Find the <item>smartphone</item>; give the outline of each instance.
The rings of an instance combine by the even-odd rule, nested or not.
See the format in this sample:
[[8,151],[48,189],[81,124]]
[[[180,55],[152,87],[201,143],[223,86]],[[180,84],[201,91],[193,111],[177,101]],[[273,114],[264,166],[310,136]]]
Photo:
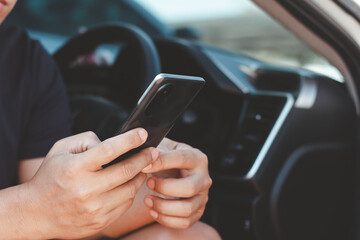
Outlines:
[[148,137],[146,142],[141,146],[132,150],[108,164],[110,165],[120,161],[126,158],[130,155],[149,147],[157,147],[173,126],[178,117],[182,114],[205,84],[205,80],[201,77],[167,74],[158,74],[138,101],[137,105],[123,125],[118,134],[126,132],[135,128],[142,127],[148,132]]

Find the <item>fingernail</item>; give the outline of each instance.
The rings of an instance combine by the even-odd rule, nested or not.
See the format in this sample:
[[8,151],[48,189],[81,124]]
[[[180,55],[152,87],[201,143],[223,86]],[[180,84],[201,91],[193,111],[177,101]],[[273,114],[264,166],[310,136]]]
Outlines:
[[145,203],[148,207],[152,208],[154,204],[152,199],[147,197],[146,199],[145,197]]
[[142,129],[141,128],[138,132],[138,133],[140,137],[143,141],[146,141],[147,137],[147,135],[148,135],[146,130]]
[[152,152],[152,157],[153,161],[157,159],[158,158],[160,153],[159,154],[159,150],[155,148]]
[[148,171],[152,168],[152,164],[150,164],[142,170],[145,172]]
[[156,189],[155,188],[155,180],[150,178],[147,183],[148,188],[152,190]]
[[158,213],[153,210],[150,210],[150,215],[155,219],[159,218],[158,217]]

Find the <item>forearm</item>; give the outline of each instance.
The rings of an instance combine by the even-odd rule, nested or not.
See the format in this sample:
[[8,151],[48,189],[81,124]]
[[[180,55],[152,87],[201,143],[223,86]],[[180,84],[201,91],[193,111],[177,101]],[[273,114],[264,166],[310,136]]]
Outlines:
[[129,233],[144,226],[154,222],[154,219],[150,216],[149,212],[149,208],[144,205],[144,197],[152,193],[147,187],[145,183],[141,188],[136,196],[132,206],[128,211],[112,224],[103,231],[102,234],[103,236],[114,237],[118,237]]
[[22,184],[9,188],[0,191],[0,235],[2,239],[41,239],[41,235],[37,228],[37,222],[33,215],[32,210],[29,191],[26,184]]

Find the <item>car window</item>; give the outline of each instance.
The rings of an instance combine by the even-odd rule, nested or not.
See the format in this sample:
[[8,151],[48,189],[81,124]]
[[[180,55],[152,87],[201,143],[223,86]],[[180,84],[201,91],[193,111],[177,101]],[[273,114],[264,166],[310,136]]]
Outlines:
[[258,59],[275,64],[296,67],[300,67],[327,75],[336,80],[343,81],[343,77],[340,72],[322,57],[317,54],[299,40],[291,33],[274,20],[253,3],[248,0],[180,0],[134,0],[144,6],[162,21],[174,28],[186,28],[196,30],[200,41],[215,46],[234,52],[247,54]]
[[21,25],[29,29],[67,36],[72,36],[85,29],[85,28],[107,23],[125,22],[136,25],[144,30],[151,35],[158,35],[154,26],[150,26],[155,24],[143,17],[144,13],[137,11],[133,4],[129,4],[130,1],[120,0],[105,0],[101,1],[95,0],[22,0],[17,3],[14,11],[10,15],[6,21],[12,24]]
[[358,5],[360,6],[360,0],[351,0],[354,2]]
[[[238,53],[247,54],[258,59],[275,64],[304,68],[327,75],[336,80],[343,82],[343,78],[337,69],[329,64],[324,58],[318,55],[265,13],[249,0],[149,0],[20,0],[7,20],[8,23],[21,25],[29,29],[42,32],[39,38],[45,34],[51,33],[69,37],[74,35],[89,27],[111,22],[125,22],[136,25],[153,37],[164,37],[175,36],[196,39],[204,43]],[[42,42],[51,54],[62,44],[64,40]]]

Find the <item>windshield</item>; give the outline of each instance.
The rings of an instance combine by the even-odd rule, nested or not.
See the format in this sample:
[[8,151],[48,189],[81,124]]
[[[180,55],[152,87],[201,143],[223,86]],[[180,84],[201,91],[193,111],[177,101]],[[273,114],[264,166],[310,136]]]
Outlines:
[[[237,53],[246,54],[269,63],[303,68],[324,74],[338,81],[343,81],[343,78],[337,69],[330,65],[326,60],[315,53],[265,13],[249,0],[133,0],[20,0],[6,22],[16,24],[41,32],[40,38],[45,36],[50,39],[49,33],[69,37],[90,27],[111,22],[126,22],[140,27],[151,36],[164,38],[174,36],[197,40],[201,42]],[[53,53],[66,40],[55,38],[47,43],[49,51]]]
[[14,9],[5,22],[23,26],[29,29],[66,36],[73,36],[89,27],[97,26],[102,24],[111,23],[124,22],[136,25],[152,36],[164,35],[168,30],[165,24],[162,24],[132,0],[105,0],[101,1],[97,0],[20,0],[16,5]]
[[358,5],[360,6],[360,0],[351,0],[354,2]]
[[233,52],[244,53],[261,60],[274,64],[284,65],[292,67],[300,67],[326,75],[338,81],[343,81],[343,77],[338,70],[300,41],[291,33],[274,20],[253,3],[248,0],[239,1],[235,0],[174,0],[170,1],[164,0],[135,0],[144,6],[151,12],[158,17],[161,21],[174,28],[185,28],[192,29],[197,31],[199,40],[210,45],[216,46]]

